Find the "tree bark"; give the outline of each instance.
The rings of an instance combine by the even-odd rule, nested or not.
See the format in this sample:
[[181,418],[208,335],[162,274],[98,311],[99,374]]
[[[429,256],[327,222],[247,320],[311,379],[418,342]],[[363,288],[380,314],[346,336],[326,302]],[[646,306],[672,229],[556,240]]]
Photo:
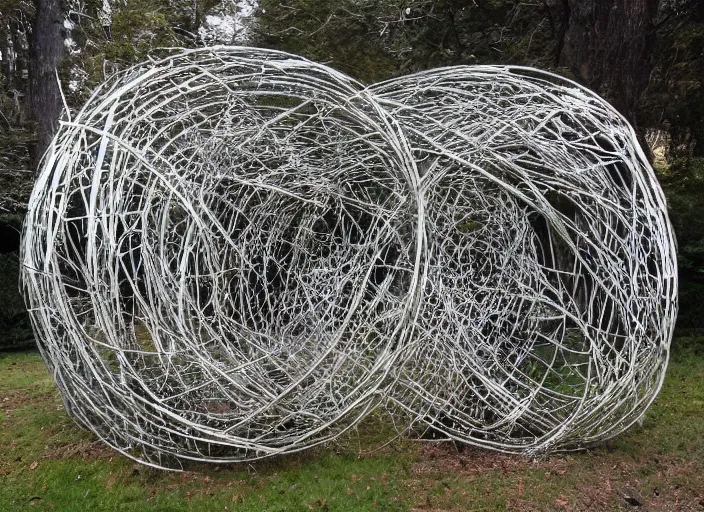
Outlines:
[[639,97],[647,85],[653,64],[650,55],[655,39],[655,26],[660,0],[565,0],[565,27],[564,44],[561,60],[571,68],[574,73],[582,78],[588,86],[603,93],[629,120],[634,121],[634,113]]
[[62,100],[56,73],[64,56],[64,43],[62,35],[63,19],[60,0],[36,0],[36,17],[33,35],[32,48],[32,62],[30,80],[31,108],[33,117],[37,124],[37,146],[34,157],[35,163],[38,163],[51,141],[57,127],[62,107]]

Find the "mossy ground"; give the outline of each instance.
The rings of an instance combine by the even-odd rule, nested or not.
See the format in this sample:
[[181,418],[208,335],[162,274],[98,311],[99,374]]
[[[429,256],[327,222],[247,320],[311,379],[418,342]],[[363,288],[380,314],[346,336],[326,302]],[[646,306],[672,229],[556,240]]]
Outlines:
[[379,441],[379,424],[361,425],[358,439],[260,463],[220,466],[194,465],[181,474],[146,468],[102,446],[67,418],[55,387],[37,352],[0,353],[0,511],[42,510],[76,511],[129,510],[269,510],[273,511],[448,510],[584,511],[617,510],[704,510],[704,420],[704,338],[682,338],[677,340],[665,387],[641,425],[597,449],[571,454],[557,454],[538,461],[445,444],[400,441],[373,455],[358,456],[352,445],[370,446]]

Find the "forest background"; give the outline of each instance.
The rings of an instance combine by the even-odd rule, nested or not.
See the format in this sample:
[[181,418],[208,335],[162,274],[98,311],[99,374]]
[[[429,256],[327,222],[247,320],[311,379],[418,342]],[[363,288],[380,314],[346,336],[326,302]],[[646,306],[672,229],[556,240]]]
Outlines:
[[94,87],[111,74],[164,52],[164,48],[203,46],[209,44],[245,44],[288,51],[331,66],[367,84],[429,68],[460,64],[519,64],[550,70],[578,81],[605,97],[632,123],[666,193],[670,215],[677,236],[680,279],[680,310],[677,328],[681,332],[704,327],[704,0],[225,0],[0,0],[0,333],[0,345],[20,346],[32,342],[28,319],[17,286],[19,262],[19,232],[38,163],[57,126],[63,105],[61,90],[71,110],[79,109]]

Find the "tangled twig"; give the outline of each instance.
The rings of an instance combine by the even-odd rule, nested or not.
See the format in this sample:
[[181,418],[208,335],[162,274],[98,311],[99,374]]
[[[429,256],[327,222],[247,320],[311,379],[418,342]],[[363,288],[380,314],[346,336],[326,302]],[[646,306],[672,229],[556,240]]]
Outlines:
[[45,160],[29,206],[23,242],[23,286],[39,345],[71,415],[112,447],[147,464],[176,468],[183,460],[240,461],[304,449],[337,437],[382,403],[409,427],[421,422],[453,438],[499,450],[529,453],[580,447],[618,434],[641,416],[662,385],[676,310],[676,273],[673,238],[661,191],[629,125],[604,101],[575,84],[548,73],[517,67],[456,67],[417,74],[366,88],[332,69],[285,53],[248,48],[217,47],[188,51],[120,73],[99,88],[73,121],[63,123]]

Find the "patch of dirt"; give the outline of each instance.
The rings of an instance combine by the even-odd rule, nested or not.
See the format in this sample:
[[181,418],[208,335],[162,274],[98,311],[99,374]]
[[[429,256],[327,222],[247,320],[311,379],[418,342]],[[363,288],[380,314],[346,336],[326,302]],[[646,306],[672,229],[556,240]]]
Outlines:
[[529,469],[541,469],[548,474],[563,475],[575,462],[570,458],[557,456],[546,459],[534,459],[488,451],[466,446],[455,445],[449,441],[444,443],[422,444],[418,451],[419,460],[413,464],[412,469],[413,473],[424,474],[442,472],[455,475],[460,474],[471,474],[481,473],[491,470],[502,471],[504,474],[522,472]]
[[[457,447],[451,443],[422,444],[417,450],[418,458],[412,465],[408,484],[418,497],[418,502],[412,510],[445,510],[433,506],[435,501],[429,494],[432,488],[438,486],[438,476],[457,478],[469,483],[488,471],[499,472],[509,477],[509,486],[501,489],[488,489],[487,492],[503,492],[506,496],[508,509],[523,512],[550,510],[572,512],[594,512],[618,510],[644,512],[704,512],[704,480],[701,476],[702,462],[683,462],[673,458],[635,459],[625,454],[599,451],[592,454],[586,452],[577,457],[569,455],[557,455],[543,459],[531,459],[467,447]],[[545,474],[545,482],[566,476],[570,479],[563,490],[556,491],[554,486],[548,492],[557,493],[546,506],[545,495],[540,503],[533,502],[524,491],[524,475],[528,470]],[[533,494],[535,494],[535,480],[533,479]],[[448,493],[458,492],[447,488]]]
[[66,458],[79,457],[84,460],[108,459],[117,453],[101,441],[80,441],[75,443],[49,448],[41,458],[44,459],[62,459]]
[[[0,408],[11,411],[26,406],[49,401],[60,401],[58,391],[54,386],[47,388],[42,385],[36,385],[19,389],[11,385],[12,377],[7,376],[8,379],[0,389]],[[5,372],[19,372],[23,374],[35,372],[37,364],[24,364],[13,362],[1,369]],[[46,379],[44,375],[37,377],[37,380]]]
[[14,410],[25,406],[47,401],[47,399],[59,398],[55,393],[31,393],[25,390],[4,392],[0,397],[0,406],[4,409]]
[[580,510],[612,510],[615,502],[623,509],[644,512],[690,512],[699,510],[704,512],[704,483],[701,478],[701,468],[692,462],[682,462],[675,459],[633,460],[626,460],[622,458],[615,465],[613,459],[594,461],[594,475],[600,475],[596,479],[579,484],[575,488],[576,494],[581,497],[580,501],[583,506]]
[[[11,391],[0,394],[0,414],[4,415],[7,419],[12,419],[14,412],[24,407],[43,403],[47,403],[48,398],[46,394],[30,393],[26,391]],[[60,402],[59,396],[51,396],[51,398]]]

